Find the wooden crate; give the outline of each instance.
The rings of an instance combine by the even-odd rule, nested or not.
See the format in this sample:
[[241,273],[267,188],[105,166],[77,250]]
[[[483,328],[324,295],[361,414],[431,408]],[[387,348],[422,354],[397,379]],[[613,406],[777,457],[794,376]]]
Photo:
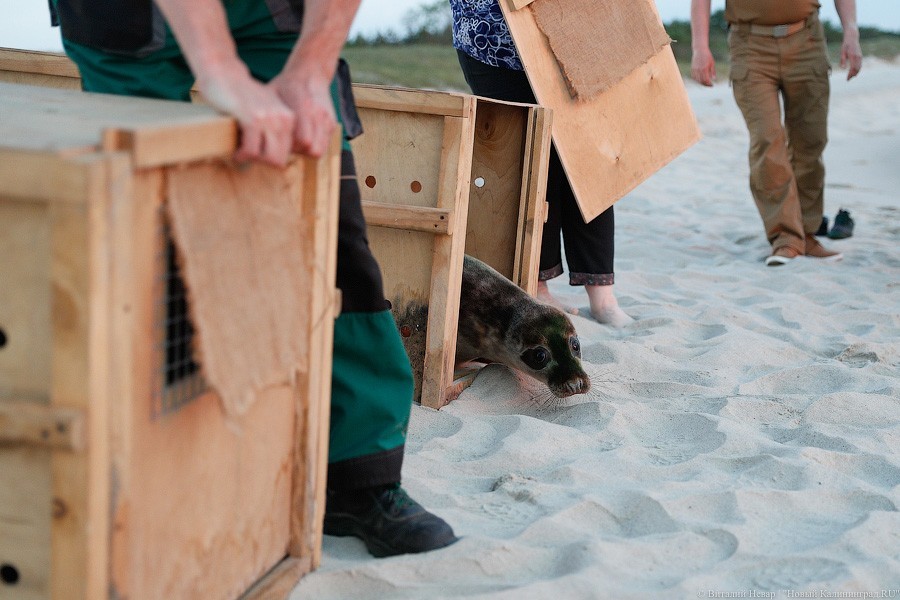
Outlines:
[[383,269],[386,291],[412,364],[416,382],[415,398],[427,407],[439,408],[455,397],[472,377],[454,381],[454,364],[463,252],[485,261],[533,295],[536,291],[541,235],[546,213],[545,194],[550,142],[550,114],[539,106],[500,102],[469,95],[364,85],[355,85],[354,92],[365,133],[353,142],[371,246]]
[[[189,598],[283,597],[319,561],[328,433],[339,158],[336,144],[322,161],[299,160],[283,171],[265,167],[233,168],[227,158],[235,148],[236,124],[205,107],[0,83],[0,384],[0,599]],[[210,171],[211,164],[225,173],[237,190],[264,169],[287,186],[302,180],[298,202],[310,225],[303,233],[309,274],[308,364],[295,383],[265,389],[244,415],[226,418],[219,400],[191,370],[165,378],[168,307],[163,209],[172,182]]]
[[[463,251],[484,261],[531,294],[536,294],[542,227],[546,217],[545,190],[550,147],[551,113],[540,106],[496,101],[471,95],[355,84],[354,92],[365,132],[353,144],[372,249],[383,269],[386,292],[412,364],[415,380],[415,399],[427,407],[440,408],[462,391],[475,375],[460,378],[454,367],[459,291]],[[60,55],[0,49],[0,79],[59,87],[79,87],[78,71],[68,58]]]

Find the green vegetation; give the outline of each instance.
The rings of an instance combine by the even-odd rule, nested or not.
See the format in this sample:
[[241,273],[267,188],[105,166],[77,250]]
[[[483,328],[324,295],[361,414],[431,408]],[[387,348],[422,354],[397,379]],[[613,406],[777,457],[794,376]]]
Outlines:
[[456,51],[449,42],[445,44],[404,44],[352,45],[345,48],[343,55],[350,64],[353,81],[361,83],[370,83],[424,89],[451,90],[469,92],[468,87],[465,82],[457,57]]
[[[437,0],[408,12],[403,22],[405,33],[381,33],[369,38],[358,36],[351,40],[343,53],[352,67],[353,81],[428,89],[468,91],[452,43],[449,8],[446,0]],[[864,56],[872,56],[894,61],[900,54],[900,33],[888,32],[870,27],[860,27],[860,40]],[[711,15],[710,32],[710,48],[717,62],[717,69],[720,81],[728,77],[727,23],[724,18],[724,11],[720,10]],[[689,76],[691,56],[691,40],[689,21],[674,21],[666,25],[666,30],[673,41],[672,48],[683,75]],[[840,28],[827,21],[823,23],[833,65],[839,63],[842,34]]]

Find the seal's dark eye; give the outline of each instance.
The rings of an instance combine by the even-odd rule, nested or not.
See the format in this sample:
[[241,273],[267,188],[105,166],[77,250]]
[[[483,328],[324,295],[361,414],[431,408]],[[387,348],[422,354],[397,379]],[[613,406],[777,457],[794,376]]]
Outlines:
[[577,336],[570,337],[570,346],[574,355],[580,358],[581,356],[581,351],[580,342]]
[[541,370],[550,362],[550,353],[546,348],[538,346],[525,351],[521,355],[522,361],[528,366],[536,370]]

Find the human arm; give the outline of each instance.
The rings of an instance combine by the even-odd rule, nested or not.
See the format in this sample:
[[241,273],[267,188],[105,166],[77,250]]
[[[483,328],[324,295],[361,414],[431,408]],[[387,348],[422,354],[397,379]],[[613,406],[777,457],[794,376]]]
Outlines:
[[256,159],[281,166],[286,162],[292,143],[291,136],[294,126],[295,117],[273,89],[255,80],[239,56],[228,26],[225,11],[219,0],[156,0],[175,36],[195,77],[200,92],[210,104],[236,118],[241,128],[241,142],[234,158],[241,160]]
[[716,78],[716,70],[715,61],[710,50],[709,37],[711,6],[711,0],[691,0],[691,25],[692,47],[691,77],[699,83],[705,86],[712,86]]
[[319,156],[326,150],[330,136],[335,126],[335,115],[330,93],[330,88],[340,53],[361,0],[306,0],[301,34],[282,71],[271,83],[281,99],[292,111],[296,117],[294,135],[294,150],[301,153]]
[[835,6],[842,25],[843,35],[840,64],[842,68],[848,68],[848,80],[853,78],[860,72],[862,64],[862,53],[860,47],[856,13],[856,0],[835,0]]

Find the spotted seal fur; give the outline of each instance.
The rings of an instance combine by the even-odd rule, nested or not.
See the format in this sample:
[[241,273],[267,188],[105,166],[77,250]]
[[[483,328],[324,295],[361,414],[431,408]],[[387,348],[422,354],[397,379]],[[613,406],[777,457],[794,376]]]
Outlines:
[[488,265],[466,254],[464,261],[456,358],[457,363],[478,359],[501,363],[545,383],[554,395],[561,398],[587,392],[590,387],[590,380],[582,368],[580,343],[573,325],[567,315],[559,309],[536,300]]

